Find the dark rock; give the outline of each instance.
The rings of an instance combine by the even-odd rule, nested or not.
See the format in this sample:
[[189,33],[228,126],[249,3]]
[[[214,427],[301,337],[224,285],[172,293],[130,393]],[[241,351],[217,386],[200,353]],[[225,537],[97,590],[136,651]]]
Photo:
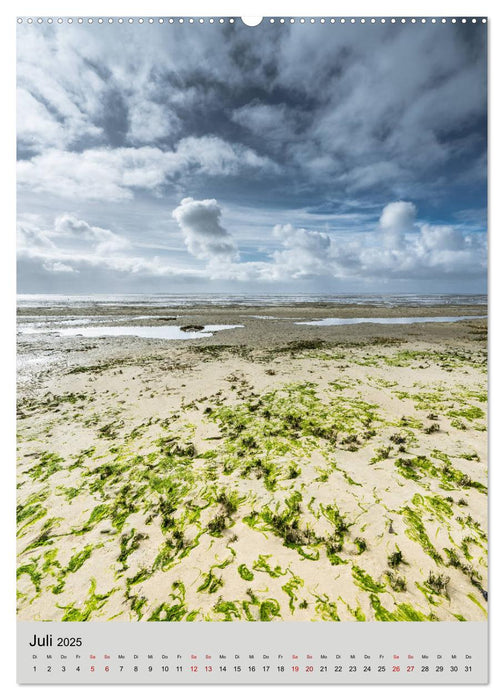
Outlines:
[[186,332],[191,332],[200,331],[204,330],[204,326],[202,325],[186,325],[180,327],[180,330]]

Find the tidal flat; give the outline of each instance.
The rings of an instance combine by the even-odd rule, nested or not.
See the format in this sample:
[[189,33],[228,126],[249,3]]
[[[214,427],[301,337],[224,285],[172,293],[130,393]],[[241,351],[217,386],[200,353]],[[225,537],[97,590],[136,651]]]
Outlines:
[[[143,320],[121,305],[92,311],[89,322],[92,327],[132,324],[185,326],[232,325],[210,336],[177,340],[121,336],[69,337],[54,332],[58,323],[86,325],[65,309],[50,309],[55,326],[45,322],[47,309],[21,309],[19,322],[37,322],[43,332],[18,334],[17,611],[18,620],[231,621],[395,621],[461,621],[487,618],[487,324],[481,306],[385,308],[295,304],[289,307],[211,307],[142,309]],[[322,318],[402,317],[470,316],[457,322],[400,324],[298,325]]]

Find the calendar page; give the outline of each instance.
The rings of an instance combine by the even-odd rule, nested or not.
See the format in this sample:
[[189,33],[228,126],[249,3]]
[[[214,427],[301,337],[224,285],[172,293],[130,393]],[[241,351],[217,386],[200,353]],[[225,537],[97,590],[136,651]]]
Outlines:
[[17,18],[18,259],[17,336],[17,680],[24,684],[90,683],[438,683],[487,683],[487,402],[486,17],[171,17],[167,16],[33,17]]

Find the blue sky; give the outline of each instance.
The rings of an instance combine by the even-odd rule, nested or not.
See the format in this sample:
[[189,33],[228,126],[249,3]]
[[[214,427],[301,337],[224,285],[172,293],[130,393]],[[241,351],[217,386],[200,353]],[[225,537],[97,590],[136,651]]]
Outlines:
[[21,25],[18,30],[18,286],[20,293],[246,292],[485,292],[486,279],[486,25],[266,24],[250,29],[239,21],[232,24]]

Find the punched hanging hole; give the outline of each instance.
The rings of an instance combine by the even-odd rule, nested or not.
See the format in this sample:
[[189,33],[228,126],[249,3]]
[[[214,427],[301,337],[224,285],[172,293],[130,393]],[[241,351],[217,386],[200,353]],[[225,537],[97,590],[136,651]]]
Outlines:
[[259,17],[247,16],[245,17],[241,17],[242,22],[246,25],[250,27],[254,27],[259,25],[262,21],[264,17]]

